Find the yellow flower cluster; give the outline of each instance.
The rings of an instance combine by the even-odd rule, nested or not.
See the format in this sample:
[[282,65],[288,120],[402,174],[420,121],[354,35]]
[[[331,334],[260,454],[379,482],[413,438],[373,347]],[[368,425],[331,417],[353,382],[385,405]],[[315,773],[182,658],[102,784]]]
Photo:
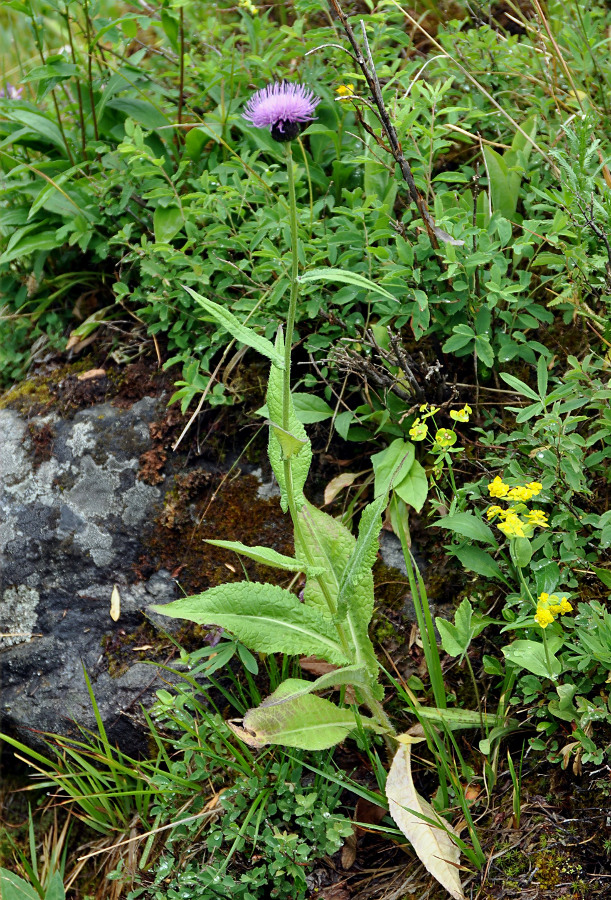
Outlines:
[[336,89],[336,93],[339,95],[338,98],[341,101],[349,100],[354,94],[354,85],[350,83],[341,85]]
[[253,4],[250,0],[238,0],[239,7],[251,14],[249,15],[256,16],[258,13],[258,7]]
[[537,610],[534,617],[536,622],[544,629],[550,624],[554,622],[555,618],[560,615],[564,615],[572,611],[572,606],[565,595],[559,598],[556,594],[549,595],[547,592],[542,592],[538,598]]
[[542,484],[538,482],[531,482],[525,485],[511,488],[508,484],[504,483],[500,477],[496,476],[494,480],[487,486],[491,497],[513,501],[527,502],[533,497],[538,495],[542,489]]
[[[501,521],[496,525],[507,537],[526,537],[532,535],[532,530],[536,527],[549,528],[548,515],[541,510],[528,510],[523,504],[539,494],[542,489],[542,484],[538,482],[531,482],[522,486],[511,487],[498,476],[487,486],[491,498],[502,499],[506,502],[521,505],[516,509],[513,505],[508,509],[504,509],[498,505],[493,505],[488,508],[486,515],[489,521],[498,517]],[[523,518],[518,514],[522,514]]]

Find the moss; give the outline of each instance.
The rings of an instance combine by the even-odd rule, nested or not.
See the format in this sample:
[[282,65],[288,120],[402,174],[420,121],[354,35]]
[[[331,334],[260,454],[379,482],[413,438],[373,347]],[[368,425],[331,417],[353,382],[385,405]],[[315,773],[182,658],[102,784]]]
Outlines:
[[123,627],[111,634],[104,635],[101,641],[104,659],[111,677],[119,677],[123,674],[136,662],[152,659],[157,659],[162,656],[166,657],[173,645],[159,635],[150,622],[144,621],[136,628],[128,633]]
[[176,476],[174,486],[166,496],[163,509],[147,542],[147,553],[138,563],[139,574],[146,577],[160,568],[167,568],[187,594],[196,593],[221,583],[241,581],[246,577],[254,581],[267,581],[287,586],[292,575],[263,566],[229,551],[206,544],[206,538],[239,540],[248,545],[263,545],[289,555],[293,553],[292,528],[289,517],[283,514],[277,500],[268,500],[258,497],[259,482],[254,476],[238,474],[233,478],[198,469],[184,475]]
[[44,413],[61,404],[58,400],[58,388],[61,382],[68,377],[76,375],[91,368],[91,358],[87,358],[61,367],[46,375],[30,376],[2,395],[0,395],[0,409],[12,409],[29,418]]

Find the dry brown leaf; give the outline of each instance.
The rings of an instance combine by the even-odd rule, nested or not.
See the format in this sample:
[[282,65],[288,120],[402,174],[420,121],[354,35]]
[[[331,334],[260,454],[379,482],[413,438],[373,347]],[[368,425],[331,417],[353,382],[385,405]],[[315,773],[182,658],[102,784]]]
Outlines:
[[336,670],[338,667],[314,656],[306,656],[300,658],[299,662],[301,668],[305,671],[318,677]]
[[344,488],[351,486],[357,477],[358,473],[346,472],[335,477],[326,485],[324,493],[324,505],[330,504]]
[[[77,378],[78,381],[83,381],[95,378],[102,377],[106,375],[106,370],[101,368],[91,369],[78,375]],[[71,349],[68,345],[66,349]]]
[[352,833],[347,837],[341,851],[341,865],[344,870],[348,870],[355,864],[357,853],[357,834],[355,829]]
[[236,720],[232,721],[230,720],[226,723],[237,737],[249,746],[256,748],[260,748],[266,745],[258,740],[254,734],[254,733],[244,728],[238,723],[242,720]]
[[[460,880],[459,871],[460,850],[448,832],[455,833],[451,826],[441,819],[429,803],[419,795],[414,786],[411,770],[411,745],[402,743],[394,757],[386,784],[386,792],[389,802],[390,812],[397,825],[411,843],[417,855],[426,868],[443,886],[455,900],[465,900]],[[421,814],[431,820],[440,823],[440,827],[433,826],[419,817],[416,812]]]
[[120,615],[121,603],[121,599],[118,587],[114,585],[111,595],[110,615],[111,619],[115,622],[119,620]]
[[[338,667],[314,656],[302,657],[299,660],[301,668],[305,671],[318,677],[336,670]],[[350,684],[345,687],[345,703],[350,704],[357,702],[354,689]],[[339,690],[341,686],[336,686],[331,690]]]

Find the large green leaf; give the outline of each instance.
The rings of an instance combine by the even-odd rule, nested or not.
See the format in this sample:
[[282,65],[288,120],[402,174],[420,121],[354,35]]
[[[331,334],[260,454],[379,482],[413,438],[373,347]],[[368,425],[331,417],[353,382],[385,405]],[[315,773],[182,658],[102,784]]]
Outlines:
[[563,643],[563,638],[554,637],[548,641],[549,665],[544,643],[528,640],[517,640],[502,649],[505,658],[516,666],[524,669],[540,677],[546,677],[553,680],[562,672],[562,664],[554,655]]
[[490,553],[476,546],[470,545],[466,545],[452,550],[454,554],[466,569],[486,577],[497,578],[502,581],[506,582],[506,578],[501,571],[499,566]]
[[[340,708],[331,702],[310,693],[302,693],[304,683],[299,679],[288,679],[256,709],[247,710],[243,722],[244,728],[258,745],[275,744],[309,750],[320,750],[329,748],[344,740],[357,725],[354,711]],[[371,724],[368,719],[360,719],[364,725]]]
[[407,475],[415,460],[415,446],[410,442],[396,439],[383,450],[371,456],[375,479],[374,493],[376,497],[388,492],[391,479],[395,475],[395,486]]
[[271,342],[253,330],[242,324],[227,308],[204,297],[186,285],[182,286],[205,311],[211,315],[215,321],[228,331],[236,340],[253,348],[268,358],[280,369],[284,369],[284,359]]
[[331,622],[316,610],[301,603],[296,596],[284,589],[267,583],[241,582],[219,585],[201,594],[183,598],[163,606],[152,606],[153,610],[167,616],[185,619],[201,624],[217,625],[231,632],[249,648],[257,652],[315,655],[335,664],[344,665],[351,662],[344,654],[337,639],[336,631]]
[[399,497],[407,504],[412,507],[418,512],[420,512],[425,502],[428,495],[428,481],[425,470],[417,460],[414,460],[411,465],[405,476],[401,478],[394,486],[394,490]]

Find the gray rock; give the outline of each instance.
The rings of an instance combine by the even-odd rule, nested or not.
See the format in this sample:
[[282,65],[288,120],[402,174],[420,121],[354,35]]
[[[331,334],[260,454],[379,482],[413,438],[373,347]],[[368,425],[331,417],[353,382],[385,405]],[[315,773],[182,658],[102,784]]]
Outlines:
[[[148,397],[126,410],[103,404],[79,412],[69,421],[52,414],[41,421],[51,426],[54,435],[50,457],[36,466],[26,419],[12,410],[0,410],[0,727],[32,746],[40,742],[36,733],[41,731],[75,734],[74,721],[95,731],[95,721],[83,673],[84,666],[91,679],[99,709],[111,740],[132,754],[143,748],[147,735],[137,715],[140,705],[160,683],[154,668],[136,661],[118,678],[111,677],[102,652],[103,639],[137,628],[143,621],[143,612],[150,604],[170,602],[176,595],[176,584],[166,571],[156,572],[147,582],[139,581],[134,570],[147,534],[164,498],[159,488],[138,480],[139,456],[151,448],[149,424],[163,407],[163,402]],[[120,589],[121,615],[116,624],[110,617],[110,600],[114,584]]]

